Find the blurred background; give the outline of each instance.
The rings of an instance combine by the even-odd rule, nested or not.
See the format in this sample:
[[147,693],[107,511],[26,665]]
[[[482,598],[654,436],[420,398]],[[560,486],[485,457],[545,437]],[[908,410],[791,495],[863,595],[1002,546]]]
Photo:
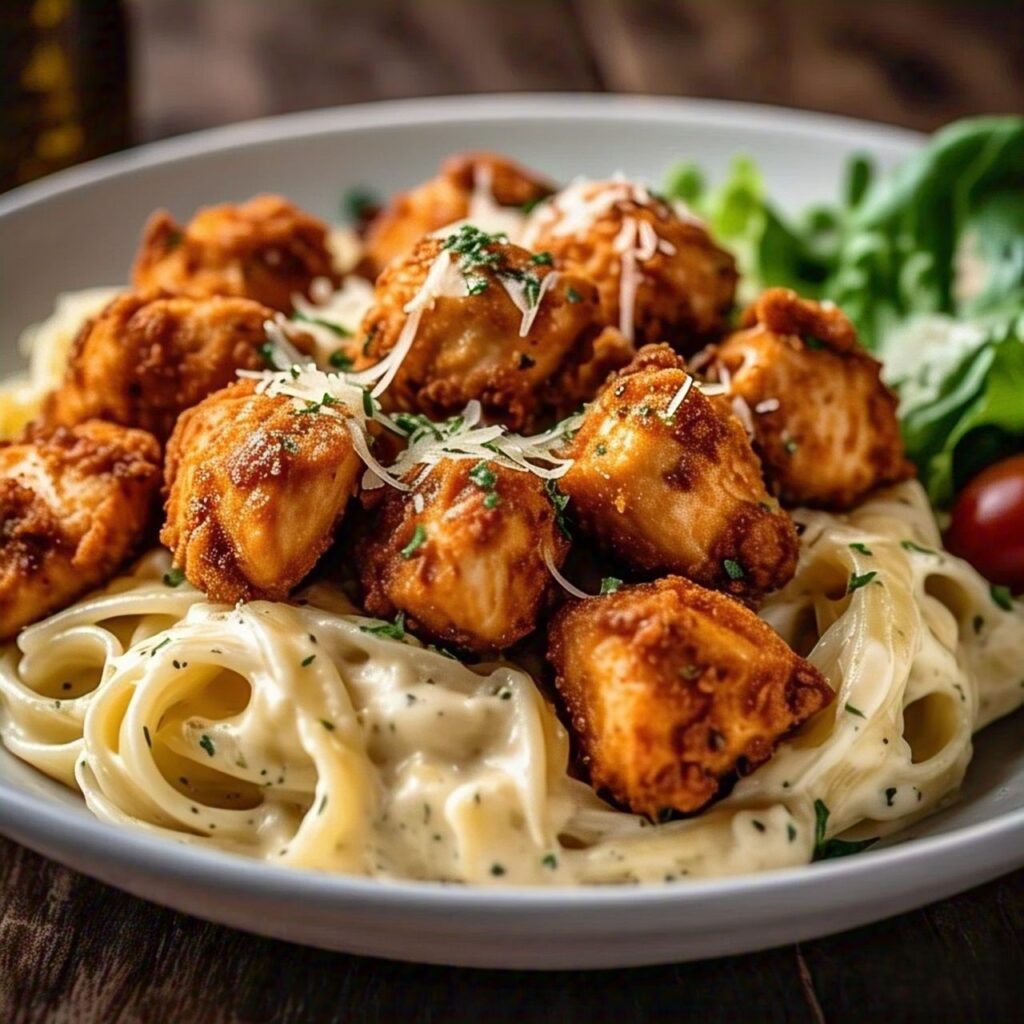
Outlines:
[[0,190],[124,146],[233,121],[309,108],[377,99],[473,92],[548,90],[654,93],[770,103],[862,117],[927,130],[966,114],[1024,111],[1024,2],[1017,0],[473,0],[0,0]]

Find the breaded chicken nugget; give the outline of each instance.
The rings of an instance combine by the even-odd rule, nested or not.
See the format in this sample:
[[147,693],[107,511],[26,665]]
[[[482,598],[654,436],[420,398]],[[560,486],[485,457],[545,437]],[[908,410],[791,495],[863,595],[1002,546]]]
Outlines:
[[582,528],[633,569],[644,574],[674,573],[749,598],[781,586],[794,575],[799,541],[792,520],[766,492],[760,466],[743,428],[725,404],[705,397],[668,345],[644,347],[630,365],[612,378],[584,415],[581,427],[563,453],[576,461],[559,482]]
[[821,674],[789,648],[771,628],[738,602],[675,576],[652,583],[625,587],[612,594],[570,603],[554,616],[549,632],[549,658],[556,671],[556,683],[592,785],[637,813],[655,818],[667,810],[691,814],[716,797],[724,780],[750,772],[770,758],[779,740],[832,701],[834,694]]
[[[274,316],[274,310],[246,298],[195,299],[183,297],[151,299],[130,292],[117,298],[81,329],[73,345],[65,381],[46,401],[43,412],[44,423],[70,425],[95,417],[147,430],[165,442],[180,412],[198,403],[207,395],[233,382],[238,369],[265,369],[267,339],[263,324]],[[294,341],[308,352],[312,350],[312,339],[303,345],[301,336]]]
[[538,256],[466,224],[445,238],[424,238],[409,255],[390,265],[377,281],[374,304],[363,321],[364,347],[356,369],[367,368],[393,352],[402,360],[392,383],[381,398],[385,409],[423,413],[436,420],[460,412],[469,400],[479,400],[489,421],[503,423],[516,430],[531,430],[543,421],[564,416],[592,396],[595,383],[629,360],[633,347],[615,332],[608,332],[594,345],[602,329],[597,317],[597,291],[593,283],[578,276],[554,272],[543,254]]
[[692,352],[725,328],[726,318],[733,304],[738,274],[732,256],[716,245],[701,222],[679,216],[669,204],[633,182],[617,181],[575,183],[535,209],[522,236],[522,243],[533,249],[553,253],[556,267],[594,279],[600,290],[602,318],[638,345],[666,341],[684,353]]
[[282,600],[309,573],[330,544],[356,486],[361,466],[343,417],[323,412],[303,413],[290,398],[256,393],[253,381],[243,381],[214,394],[181,415],[167,447],[166,476],[167,488],[166,521],[160,536],[189,580],[214,600],[228,603],[257,599]]
[[338,281],[328,246],[326,226],[278,195],[260,195],[240,205],[228,204],[201,209],[184,228],[165,211],[158,211],[149,218],[133,270],[133,286],[140,292],[159,292],[201,298],[219,295],[246,297],[283,312],[291,312],[293,294],[300,293],[310,298],[310,285],[318,278],[327,278],[336,286]]
[[[373,281],[391,260],[407,255],[423,236],[477,214],[486,214],[488,207],[506,207],[517,212],[552,193],[554,186],[537,175],[506,158],[492,153],[480,152],[453,155],[444,161],[437,176],[406,192],[398,194],[371,223],[368,229],[360,272]],[[495,228],[483,224],[489,231]]]
[[742,329],[723,341],[707,371],[729,385],[730,394],[747,405],[755,444],[773,488],[783,502],[843,509],[851,507],[873,488],[913,476],[914,469],[906,458],[897,416],[897,399],[880,378],[881,365],[860,347],[852,324],[837,307],[801,299],[792,291],[777,288],[766,291],[745,314]]
[[[556,512],[541,480],[531,473],[513,471],[495,463],[445,459],[437,464],[409,493],[389,489],[373,512],[371,523],[354,551],[368,613],[390,619],[400,610],[413,631],[430,639],[482,652],[506,648],[534,630],[553,583],[544,555],[560,567],[569,547],[556,523]],[[415,480],[423,469],[419,466],[409,475]]]
[[155,439],[146,433],[95,420],[45,433],[37,430],[18,443],[0,444],[0,640],[14,636],[20,628],[70,604],[83,593],[106,582],[139,546],[151,521],[160,484],[160,449]]

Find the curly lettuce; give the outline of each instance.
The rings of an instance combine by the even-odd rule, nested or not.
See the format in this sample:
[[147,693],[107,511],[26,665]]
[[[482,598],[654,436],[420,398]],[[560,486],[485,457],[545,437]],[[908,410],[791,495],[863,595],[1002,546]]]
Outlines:
[[748,158],[737,158],[724,182],[710,189],[693,166],[680,164],[670,175],[666,192],[703,216],[718,239],[735,252],[746,280],[744,300],[764,286],[778,285],[837,302],[854,321],[865,344],[885,360],[887,377],[901,396],[901,420],[907,447],[935,504],[945,506],[968,479],[994,460],[1024,449],[1024,117],[985,117],[958,122],[937,133],[929,143],[890,174],[878,175],[865,157],[851,161],[839,200],[787,218],[772,205],[756,165]]

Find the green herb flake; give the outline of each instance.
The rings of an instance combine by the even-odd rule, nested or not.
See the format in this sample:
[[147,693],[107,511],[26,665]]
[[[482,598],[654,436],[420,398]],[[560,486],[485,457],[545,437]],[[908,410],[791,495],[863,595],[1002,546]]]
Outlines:
[[805,335],[802,339],[805,347],[811,350],[822,350],[828,347],[827,346],[826,342],[820,338],[813,335]]
[[905,539],[900,542],[901,547],[905,550],[921,554],[930,555],[936,555],[939,553],[932,549],[924,547],[909,539]]
[[143,726],[143,732],[147,747],[152,748],[152,740],[150,732],[147,726]]
[[163,575],[163,581],[166,586],[173,588],[180,586],[185,580],[185,573],[183,569],[179,567],[174,567]]
[[309,655],[301,661],[301,667],[305,668],[312,664],[316,658],[316,653]]
[[886,807],[893,807],[893,801],[898,791],[896,787],[890,787],[885,790]]
[[993,584],[990,588],[990,595],[995,604],[1005,611],[1012,611],[1013,605],[1013,598],[1010,590],[1007,586]]
[[468,476],[477,486],[484,490],[491,490],[495,485],[497,481],[497,477],[484,460],[476,464],[469,472]]
[[326,807],[328,800],[328,795],[324,794],[320,802],[317,813],[318,815],[322,815]]
[[571,286],[567,288],[566,295],[567,301],[571,304],[577,304],[581,302],[583,298],[582,295],[573,287]]
[[279,369],[275,359],[275,347],[271,342],[266,342],[259,347],[259,353],[268,368],[274,370]]
[[600,594],[613,594],[619,590],[623,583],[621,579],[614,577],[606,577],[601,580],[600,590]]
[[551,252],[546,251],[542,251],[531,254],[531,262],[536,265],[545,265],[549,266],[554,264],[554,258]]
[[373,626],[361,626],[360,629],[368,634],[403,641],[405,636],[404,621],[404,613],[399,611],[393,623],[386,622]]
[[570,500],[569,496],[561,492],[555,480],[545,480],[544,489],[555,510],[555,520],[558,528],[565,538],[571,540],[572,536],[566,519],[565,512]]
[[722,564],[723,568],[730,580],[737,581],[745,578],[745,573],[743,568],[739,562],[733,559],[725,559]]
[[165,637],[161,642],[151,649],[150,656],[155,656],[156,653],[166,646],[171,643],[171,637]]
[[788,841],[791,842],[795,841],[798,833],[796,827],[791,823],[787,823],[787,831]]
[[496,491],[492,491],[485,496],[483,503],[484,507],[488,509],[493,509],[499,507],[501,503],[501,498]]
[[327,731],[331,732],[335,730],[335,724],[328,720],[324,719],[320,719],[321,724]]
[[215,746],[213,741],[209,735],[203,734],[198,742],[198,744],[211,758],[215,756]]
[[351,369],[354,363],[353,359],[345,352],[339,349],[332,353],[328,359],[329,365],[333,368],[343,372]]
[[691,681],[700,677],[702,671],[699,665],[692,663],[688,663],[679,668],[679,675],[683,678]]
[[877,571],[873,570],[862,574],[854,574],[851,576],[848,584],[847,593],[850,594],[872,582],[878,575]]
[[799,447],[799,446],[796,440],[792,438],[787,438],[784,442],[783,446],[787,454],[792,455],[796,453]]
[[506,874],[506,870],[502,864],[498,863],[493,863],[490,870],[491,876],[499,877]]
[[426,542],[427,536],[425,529],[422,524],[417,524],[410,540],[405,547],[401,548],[400,555],[405,560],[409,560],[420,547]]
[[554,871],[558,866],[558,861],[556,855],[552,853],[548,853],[542,858],[541,862],[543,866]]
[[346,190],[342,197],[341,204],[341,213],[350,223],[357,223],[367,219],[374,214],[380,206],[380,201],[374,192],[368,187],[359,185]]
[[825,803],[819,799],[814,801],[815,819],[815,845],[814,860],[821,860],[832,859],[857,853],[875,844],[878,840],[874,838],[858,841],[847,841],[839,839],[825,840],[827,822],[830,811]]
[[603,443],[598,443],[595,447],[595,453],[598,457],[607,454],[607,445]]
[[367,418],[371,418],[374,414],[374,400],[369,390],[364,389],[362,396],[362,404],[364,413]]
[[758,832],[762,833],[766,832],[766,827],[763,822],[756,819],[752,819],[751,824]]
[[866,720],[866,715],[859,709],[848,702],[845,705],[846,712]]
[[853,550],[861,554],[869,557],[873,555],[872,550],[867,547],[863,542],[854,542],[847,545]]
[[344,338],[351,337],[351,331],[340,324],[320,318],[306,314],[300,311],[294,311],[291,316],[291,320],[308,323],[325,328],[337,336]]

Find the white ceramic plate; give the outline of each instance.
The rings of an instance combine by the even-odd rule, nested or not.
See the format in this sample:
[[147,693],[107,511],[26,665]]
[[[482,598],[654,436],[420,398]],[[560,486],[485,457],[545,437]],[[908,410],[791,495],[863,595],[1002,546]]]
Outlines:
[[[0,831],[52,858],[137,895],[209,919],[280,938],[350,952],[444,964],[524,968],[616,967],[739,953],[839,931],[898,913],[980,883],[1024,863],[1024,716],[1016,715],[981,735],[960,802],[880,848],[854,857],[755,876],[654,887],[498,891],[415,883],[394,884],[283,869],[135,834],[94,821],[75,797],[0,750]],[[449,152],[474,148],[501,150],[558,178],[620,170],[657,182],[678,158],[697,159],[714,180],[738,151],[752,154],[763,168],[771,194],[788,207],[834,197],[846,157],[859,150],[872,153],[882,166],[892,165],[920,143],[919,137],[901,131],[833,118],[719,103],[587,96],[426,100],[359,106],[280,118],[198,134],[105,159],[0,197],[0,372],[19,365],[12,343],[19,329],[49,312],[56,292],[125,280],[142,222],[159,205],[185,218],[200,204],[242,198],[262,190],[279,191],[316,213],[331,218],[346,187],[370,181],[382,193],[423,180]]]

